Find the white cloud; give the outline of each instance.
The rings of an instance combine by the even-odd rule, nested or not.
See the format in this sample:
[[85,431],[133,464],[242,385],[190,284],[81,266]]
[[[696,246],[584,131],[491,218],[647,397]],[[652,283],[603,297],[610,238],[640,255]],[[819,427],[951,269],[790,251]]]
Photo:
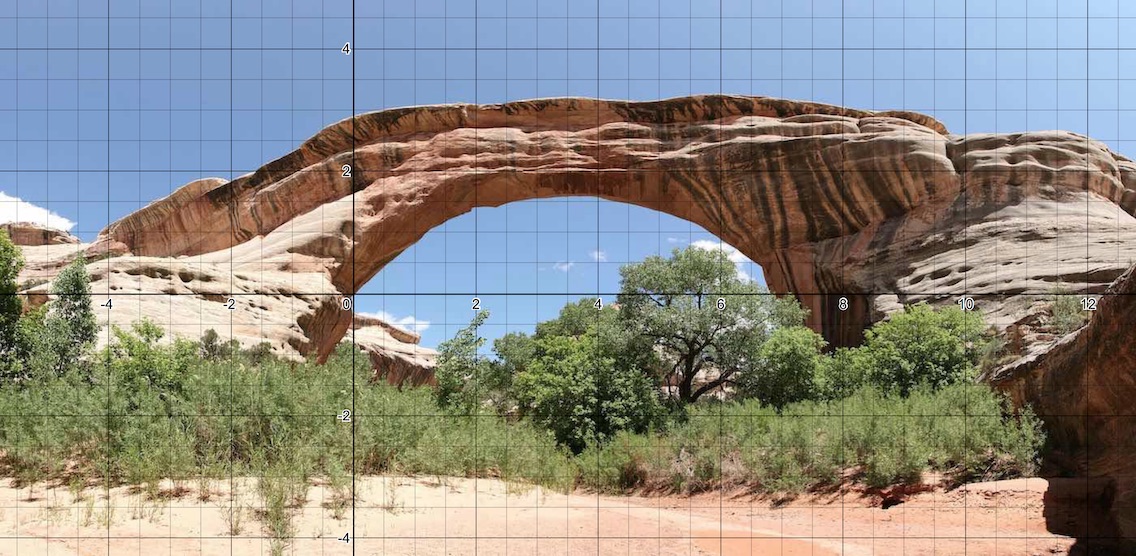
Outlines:
[[29,203],[0,191],[0,223],[17,222],[29,222],[65,231],[69,231],[75,226],[74,222],[42,207]]
[[684,243],[684,244],[688,242],[686,239],[675,237],[668,237],[667,240],[668,243],[675,244]]
[[592,259],[597,262],[607,262],[607,255],[605,251],[599,250],[594,250],[589,253]]
[[569,261],[567,262],[558,262],[553,265],[553,269],[562,272],[567,273],[576,263]]
[[753,262],[737,249],[730,245],[722,242],[709,240],[696,240],[689,245],[692,247],[712,251],[716,251],[720,250],[727,255],[728,259],[736,265],[738,278],[744,281],[753,281],[754,277],[749,274],[746,270],[746,265]]
[[413,316],[397,317],[385,311],[379,311],[374,313],[366,312],[357,313],[362,316],[376,318],[398,327],[418,333],[425,331],[430,327],[430,322],[425,320],[420,320]]

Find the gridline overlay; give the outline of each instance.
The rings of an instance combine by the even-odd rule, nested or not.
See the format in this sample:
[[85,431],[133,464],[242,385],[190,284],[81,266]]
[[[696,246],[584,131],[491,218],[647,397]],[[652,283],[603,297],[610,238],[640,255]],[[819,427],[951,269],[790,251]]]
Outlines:
[[[769,96],[872,110],[902,110],[931,115],[955,135],[1062,129],[1085,135],[1085,167],[1096,140],[1123,156],[1134,152],[1136,40],[1129,37],[1136,10],[1121,0],[956,2],[908,0],[843,1],[497,0],[388,2],[273,0],[142,1],[12,0],[0,3],[0,216],[17,222],[40,206],[88,245],[107,226],[202,178],[236,181],[291,153],[329,125],[351,122],[350,149],[319,183],[348,180],[350,192],[320,206],[322,211],[350,205],[349,244],[372,208],[357,202],[366,187],[394,187],[404,176],[385,168],[368,168],[354,125],[368,112],[432,104],[493,104],[537,98],[582,97],[634,102],[697,95]],[[723,553],[901,553],[931,536],[934,551],[994,554],[1008,546],[1047,550],[1053,543],[1043,524],[1026,519],[1037,507],[1004,506],[962,488],[940,493],[930,506],[901,503],[885,519],[851,498],[848,478],[804,505],[751,497],[731,484],[688,495],[615,494],[579,489],[566,493],[510,480],[506,472],[456,477],[357,472],[373,430],[425,430],[450,420],[472,430],[470,445],[438,446],[438,452],[473,457],[497,449],[518,459],[539,447],[484,436],[489,415],[408,412],[355,404],[372,380],[367,352],[352,349],[346,394],[317,414],[280,413],[275,405],[199,414],[226,425],[234,447],[244,423],[288,417],[328,433],[306,448],[319,455],[333,442],[350,443],[349,505],[343,506],[329,478],[286,477],[309,485],[293,513],[305,516],[282,549],[290,554]],[[226,249],[176,259],[161,276],[126,275],[106,258],[106,290],[90,292],[102,324],[163,314],[167,326],[195,339],[210,328],[238,337],[275,338],[296,327],[296,315],[319,303],[392,321],[433,347],[454,336],[481,309],[493,313],[481,333],[490,338],[532,329],[581,297],[616,302],[621,266],[698,244],[726,252],[740,276],[763,283],[770,270],[724,240],[738,234],[721,219],[715,230],[673,214],[696,212],[658,201],[662,190],[613,200],[592,196],[538,195],[505,183],[507,202],[478,200],[487,178],[474,151],[470,170],[438,170],[439,175],[471,175],[473,200],[431,199],[447,215],[453,206],[475,208],[431,224],[376,232],[410,244],[390,261],[348,259],[351,289],[291,278],[287,295],[254,286],[274,279],[265,253],[205,223],[191,241],[225,236]],[[274,553],[273,535],[252,522],[240,534],[206,533],[206,511],[232,516],[246,506],[250,522],[269,513],[256,499],[258,479],[230,464],[228,478],[183,477],[147,501],[127,484],[100,484],[105,506],[48,509],[67,487],[22,486],[0,503],[0,521],[15,520],[0,536],[13,553]],[[254,308],[255,326],[233,317],[183,322],[170,299],[203,296],[195,290],[149,290],[151,283],[227,266],[227,281],[209,301]],[[1090,172],[1084,171],[1085,238],[1051,237],[1055,249],[1023,263],[1081,277],[1094,275],[1090,215],[1094,214]],[[169,414],[114,408],[109,386],[102,412],[78,404],[38,416],[0,410],[0,419],[56,419],[111,431],[123,420],[151,421],[156,432]],[[1022,293],[997,285],[976,294],[964,271],[959,281],[912,300],[972,299],[976,308],[1001,307]],[[867,315],[869,299],[910,293],[869,288],[792,292],[807,306],[828,308],[840,297]],[[726,215],[724,182],[766,179],[755,172],[729,170],[725,149],[717,145],[717,168],[691,173],[719,191],[714,209]],[[978,211],[984,180],[961,171],[961,215],[949,215],[965,231],[988,216]],[[903,431],[928,419],[958,420],[966,428],[998,415],[893,415]],[[778,417],[831,423],[871,416],[842,411]],[[717,469],[727,466],[731,449],[756,454],[769,446],[735,446],[719,438]],[[967,527],[972,515],[1001,513],[1007,529]],[[757,416],[719,413],[710,418],[722,432]],[[871,173],[846,167],[848,138],[841,132],[840,180]],[[1052,212],[1016,215],[1029,222],[1068,219],[1056,203]],[[194,479],[218,492],[209,502],[190,495]],[[1051,297],[1099,298],[1105,292],[1053,290]],[[831,329],[860,329],[855,319],[837,311]],[[294,214],[309,201],[280,198],[277,211]],[[1088,406],[1044,417],[1089,420]],[[676,450],[658,436],[648,452],[662,458]],[[927,236],[951,233],[938,216],[926,225]],[[232,357],[228,397],[245,369]],[[856,200],[844,190],[834,205],[847,214]],[[489,144],[492,132],[473,127],[473,145]],[[13,441],[4,451],[36,446],[34,438]],[[962,241],[963,267],[987,255],[971,255]],[[906,529],[907,514],[932,526]],[[107,345],[117,340],[109,326],[99,332]],[[354,320],[342,335],[357,346]],[[849,243],[830,257],[850,261]],[[1115,261],[1123,258],[1118,217]],[[855,282],[840,266],[839,283]],[[724,123],[699,123],[723,133]],[[730,304],[730,292],[710,292]],[[603,192],[601,171],[592,186]],[[228,198],[229,214],[242,209]]]

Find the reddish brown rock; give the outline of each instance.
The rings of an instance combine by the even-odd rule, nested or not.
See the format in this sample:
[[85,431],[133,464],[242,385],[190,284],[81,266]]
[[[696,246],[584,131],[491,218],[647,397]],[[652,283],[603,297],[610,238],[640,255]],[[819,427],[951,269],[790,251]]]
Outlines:
[[1136,393],[1136,331],[1131,317],[1136,314],[1136,267],[1127,272],[1104,292],[1090,321],[1080,329],[1047,342],[1033,345],[1018,359],[982,378],[1008,393],[1018,405],[1030,405],[1045,422],[1049,436],[1049,461],[1065,473],[1108,480],[1111,488],[1111,516],[1120,532],[1131,538],[1136,529],[1136,419],[1133,415],[1133,397]]
[[65,231],[43,226],[39,224],[26,222],[11,222],[0,224],[0,229],[6,232],[15,245],[24,246],[35,246],[69,244],[77,244],[81,241],[76,237]]

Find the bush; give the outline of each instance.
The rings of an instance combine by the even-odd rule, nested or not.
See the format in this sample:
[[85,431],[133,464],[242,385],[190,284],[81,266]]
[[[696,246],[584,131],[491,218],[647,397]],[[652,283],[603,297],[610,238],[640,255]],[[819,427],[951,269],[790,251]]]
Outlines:
[[803,326],[776,329],[761,347],[751,367],[737,376],[736,391],[741,398],[754,398],[762,403],[779,409],[790,403],[811,399],[818,394],[818,379],[825,360],[822,354],[825,343],[820,335]]
[[201,355],[205,360],[212,361],[217,361],[223,358],[226,353],[226,346],[221,342],[218,334],[214,329],[210,328],[204,332],[199,342]]
[[830,356],[824,357],[818,370],[816,397],[821,400],[838,400],[851,395],[867,383],[867,378],[870,371],[869,364],[863,350],[848,348],[838,348]]
[[530,418],[535,424],[552,432],[559,443],[578,453],[589,443],[604,441],[618,430],[644,431],[654,423],[662,413],[656,389],[646,375],[637,370],[620,368],[613,358],[600,355],[593,333],[577,337],[553,336],[537,340],[540,354],[515,381],[515,392],[522,414]]
[[129,411],[140,409],[152,395],[163,404],[169,404],[176,400],[183,399],[187,381],[191,377],[190,368],[198,362],[199,347],[191,341],[177,340],[171,343],[161,343],[165,331],[150,321],[144,319],[133,324],[130,331],[125,331],[116,326],[111,328],[115,340],[106,349],[103,360],[109,363],[109,376],[104,379],[127,389],[122,396]]
[[55,329],[61,336],[60,340],[68,345],[67,355],[74,357],[82,353],[88,347],[94,344],[99,330],[92,307],[90,280],[86,267],[87,263],[84,257],[80,256],[74,260],[58,274],[52,284],[51,292],[55,299],[50,305],[49,316],[52,321],[56,322]]
[[92,305],[89,275],[86,269],[86,260],[81,256],[74,260],[58,274],[52,283],[51,290],[54,300],[49,304],[45,324],[45,329],[50,338],[48,342],[55,358],[55,372],[62,375],[65,371],[64,366],[78,364],[83,356],[95,343],[99,331]]
[[[788,403],[779,412],[754,400],[688,406],[689,418],[664,432],[649,429],[655,391],[641,378],[630,377],[596,358],[592,337],[553,337],[529,370],[536,394],[544,408],[596,408],[595,412],[570,413],[565,419],[591,420],[561,430],[596,430],[578,457],[557,446],[557,437],[529,421],[511,422],[491,413],[457,414],[438,410],[430,389],[401,390],[381,382],[352,389],[352,377],[367,373],[369,362],[344,344],[323,364],[286,362],[268,355],[258,366],[243,357],[219,361],[203,359],[197,342],[166,341],[160,328],[144,321],[127,330],[115,329],[115,340],[99,360],[111,365],[89,379],[76,372],[43,375],[24,381],[19,388],[0,388],[0,444],[21,446],[0,456],[6,474],[22,482],[75,478],[99,482],[157,485],[159,481],[263,474],[266,469],[285,469],[293,477],[341,476],[346,472],[494,477],[566,489],[576,484],[609,492],[641,487],[690,492],[725,484],[744,484],[762,492],[798,492],[818,485],[835,484],[851,470],[855,479],[876,486],[915,480],[926,471],[939,471],[955,481],[1004,478],[1035,473],[1042,439],[1039,422],[1030,411],[1008,415],[1002,397],[979,383],[950,384],[939,390],[916,388],[906,398],[865,386],[841,401]],[[354,462],[352,458],[352,427],[335,418],[354,403]],[[591,395],[573,386],[593,383]],[[558,425],[547,418],[538,424],[555,429]]]
[[5,356],[16,349],[18,321],[22,312],[22,302],[17,294],[18,288],[17,280],[24,263],[21,251],[11,241],[6,231],[0,230],[0,355]]
[[435,372],[436,386],[434,390],[436,403],[440,407],[467,414],[477,413],[485,399],[485,392],[482,381],[489,372],[490,362],[477,352],[487,341],[478,334],[478,330],[489,316],[489,311],[484,310],[477,313],[468,326],[458,331],[452,339],[442,342],[439,346]]
[[268,342],[262,341],[241,352],[244,356],[252,365],[257,366],[263,364],[272,357],[272,344]]
[[1088,318],[1088,313],[1084,311],[1081,305],[1080,297],[1065,289],[1056,289],[1053,294],[1053,299],[1051,303],[1052,327],[1059,334],[1067,334],[1081,327]]
[[981,316],[975,312],[965,312],[957,307],[934,309],[924,303],[906,307],[904,311],[893,314],[889,319],[876,324],[866,332],[864,345],[856,350],[851,359],[853,365],[867,370],[867,380],[883,391],[897,392],[904,396],[922,383],[937,388],[954,383],[973,379],[987,339],[983,334],[984,326]]

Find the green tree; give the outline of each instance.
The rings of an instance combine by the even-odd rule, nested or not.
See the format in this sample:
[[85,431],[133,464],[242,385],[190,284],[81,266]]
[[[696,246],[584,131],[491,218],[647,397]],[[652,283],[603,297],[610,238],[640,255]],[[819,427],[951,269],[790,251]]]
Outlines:
[[0,356],[7,358],[17,349],[18,331],[18,325],[22,310],[22,302],[18,295],[18,275],[24,264],[22,254],[18,247],[12,243],[6,231],[0,230]]
[[462,329],[452,338],[439,345],[435,371],[436,387],[434,391],[436,403],[441,407],[468,413],[475,413],[484,401],[485,393],[482,389],[481,381],[490,371],[491,361],[478,354],[478,350],[485,344],[486,340],[478,334],[478,330],[489,316],[489,311],[483,309],[475,315],[468,326]]
[[47,326],[47,305],[41,305],[24,314],[19,321],[17,329],[17,347],[10,363],[11,378],[47,377],[56,374],[58,369],[62,367],[54,348],[54,338]]
[[[627,265],[621,269],[622,285],[618,299],[623,325],[635,335],[646,338],[661,357],[659,374],[665,383],[676,387],[678,399],[687,403],[695,401],[702,395],[732,381],[734,376],[760,348],[772,331],[780,326],[802,325],[806,312],[794,299],[776,297],[757,284],[739,277],[733,264],[724,252],[691,247],[683,250],[676,249],[671,258],[652,256],[640,263]],[[702,383],[696,385],[696,379],[709,365],[716,373],[706,373]]]
[[61,364],[68,364],[77,360],[87,350],[93,346],[97,337],[98,327],[92,306],[90,278],[86,268],[86,261],[81,255],[61,271],[52,283],[51,292],[55,298],[50,305],[46,325],[52,336],[52,341]]
[[818,393],[818,383],[825,360],[822,351],[826,344],[820,335],[803,325],[776,329],[758,351],[757,355],[745,371],[738,374],[736,382],[736,391],[741,397],[754,398],[764,404],[780,409],[788,404],[814,398]]
[[839,348],[830,355],[822,358],[817,384],[817,397],[826,400],[836,400],[845,398],[851,395],[867,381],[868,364],[862,350],[854,348]]
[[895,392],[905,396],[918,385],[925,384],[937,389],[945,385],[973,378],[987,338],[982,334],[985,327],[981,315],[973,311],[966,312],[955,306],[935,309],[924,303],[906,307],[904,311],[893,314],[889,319],[876,324],[866,332],[864,343],[853,356],[853,365],[866,370],[867,380],[884,391]]
[[540,355],[533,360],[530,366],[515,378],[515,391],[522,413],[538,425],[551,431],[559,443],[578,453],[590,443],[604,441],[617,431],[628,430],[642,433],[661,416],[661,406],[657,390],[647,376],[635,369],[619,368],[614,358],[601,355],[594,332],[578,336],[549,336],[537,340]]
[[482,384],[483,389],[488,395],[488,401],[501,413],[508,413],[515,407],[515,400],[513,390],[515,377],[525,370],[538,355],[538,346],[534,337],[520,332],[510,332],[493,342],[493,351],[497,359],[488,363]]

